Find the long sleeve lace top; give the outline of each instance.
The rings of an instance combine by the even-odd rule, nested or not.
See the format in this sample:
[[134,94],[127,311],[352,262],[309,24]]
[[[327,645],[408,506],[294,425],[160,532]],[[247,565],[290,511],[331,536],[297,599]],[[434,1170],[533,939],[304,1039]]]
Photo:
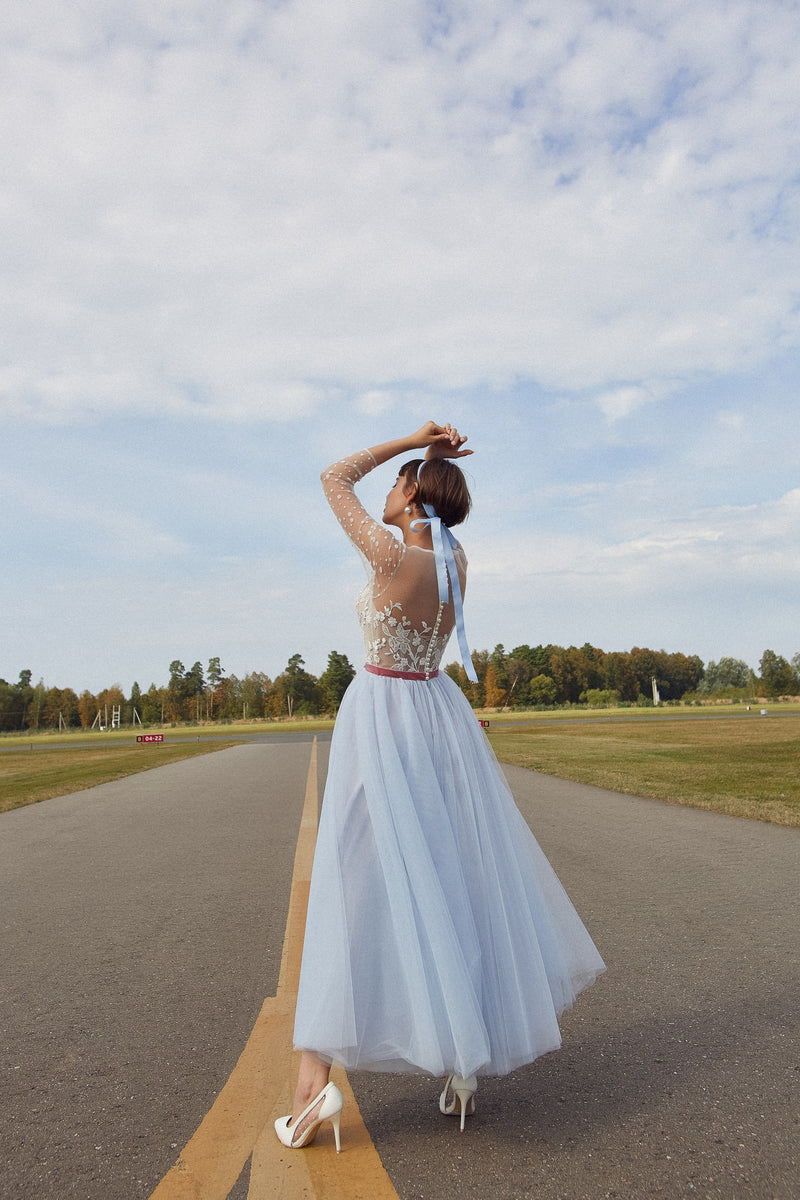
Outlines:
[[[439,601],[434,552],[417,546],[408,546],[368,514],[355,493],[355,484],[377,465],[370,451],[362,450],[327,467],[321,476],[325,494],[333,512],[347,535],[359,551],[367,567],[368,579],[358,598],[356,606],[364,638],[366,663],[395,672],[413,671],[428,675],[438,669],[455,621],[452,599],[445,604]],[[459,544],[455,554],[462,594],[465,590],[467,561]]]

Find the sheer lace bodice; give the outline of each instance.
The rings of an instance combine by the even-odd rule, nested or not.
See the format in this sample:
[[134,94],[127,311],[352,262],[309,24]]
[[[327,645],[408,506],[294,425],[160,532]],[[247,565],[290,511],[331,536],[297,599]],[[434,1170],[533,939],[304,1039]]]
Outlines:
[[[321,476],[327,500],[342,527],[361,554],[368,571],[368,580],[358,598],[356,606],[364,638],[366,663],[389,670],[429,673],[437,670],[454,625],[453,601],[443,605],[439,601],[433,551],[406,545],[368,514],[355,493],[354,485],[377,465],[369,450],[363,450],[332,465]],[[458,545],[456,559],[462,593],[465,587],[467,562],[463,549]]]

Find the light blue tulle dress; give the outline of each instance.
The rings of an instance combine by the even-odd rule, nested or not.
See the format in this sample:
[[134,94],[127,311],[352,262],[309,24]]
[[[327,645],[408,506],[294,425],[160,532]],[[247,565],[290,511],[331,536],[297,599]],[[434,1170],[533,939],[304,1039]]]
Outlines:
[[[557,1018],[605,968],[601,958],[563,888],[520,813],[484,733],[460,687],[437,667],[454,624],[453,605],[439,602],[433,551],[406,546],[367,514],[354,493],[354,484],[376,464],[367,450],[329,467],[322,478],[332,510],[367,562],[369,578],[357,604],[365,639],[366,665],[347,689],[335,725],[313,868],[293,1043],[352,1070],[502,1075],[561,1045]],[[466,559],[458,546],[455,560],[463,589],[466,577]]]

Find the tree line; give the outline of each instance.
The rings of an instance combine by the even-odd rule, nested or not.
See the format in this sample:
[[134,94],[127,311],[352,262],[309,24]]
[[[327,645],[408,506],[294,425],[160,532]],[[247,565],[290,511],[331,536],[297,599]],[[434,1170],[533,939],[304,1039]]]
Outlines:
[[[635,647],[627,652],[606,652],[587,643],[583,646],[521,645],[507,652],[502,644],[472,654],[479,682],[471,683],[459,663],[444,669],[458,683],[474,708],[548,708],[569,705],[653,704],[653,680],[660,701],[669,703],[715,697],[738,699],[800,695],[800,652],[789,660],[771,650],[764,650],[757,675],[744,661],[726,656],[705,665],[699,657]],[[170,663],[168,683],[143,690],[135,682],[128,697],[117,684],[96,693],[32,684],[33,671],[24,669],[14,685],[0,678],[0,732],[161,724],[273,720],[289,717],[334,715],[355,672],[346,655],[331,650],[324,672],[318,678],[307,671],[300,653],[292,655],[283,671],[273,679],[259,671],[240,677],[225,674],[219,657],[210,659],[205,669],[199,660],[187,669],[178,659]]]

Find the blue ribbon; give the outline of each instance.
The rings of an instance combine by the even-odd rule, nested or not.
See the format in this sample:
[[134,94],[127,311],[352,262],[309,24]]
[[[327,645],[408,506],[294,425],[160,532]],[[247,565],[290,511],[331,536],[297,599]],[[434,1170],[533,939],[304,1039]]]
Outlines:
[[[463,601],[454,552],[457,542],[450,529],[444,525],[432,506],[423,502],[422,507],[426,514],[426,518],[418,518],[411,522],[410,528],[416,531],[428,525],[431,529],[437,577],[439,600],[442,604],[448,603],[450,596],[450,584],[452,584],[453,601],[457,638],[464,667],[468,678],[473,682],[479,682],[471,657],[466,637],[463,613]],[[422,462],[417,475],[418,481],[422,466],[426,460]]]

